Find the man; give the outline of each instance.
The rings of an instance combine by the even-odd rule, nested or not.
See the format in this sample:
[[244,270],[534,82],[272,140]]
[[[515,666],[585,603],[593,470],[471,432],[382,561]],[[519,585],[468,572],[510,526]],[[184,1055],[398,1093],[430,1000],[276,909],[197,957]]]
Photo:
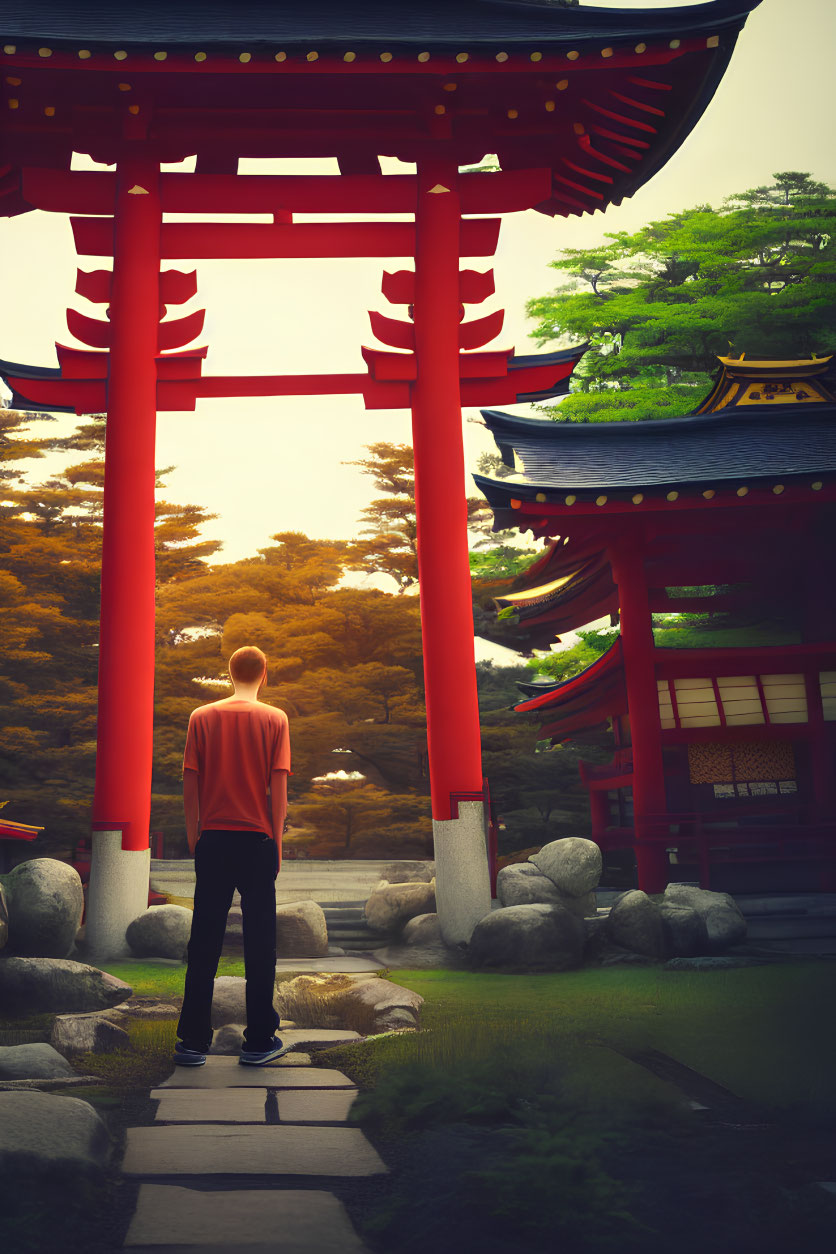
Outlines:
[[183,1003],[177,1030],[174,1061],[179,1065],[202,1066],[212,1041],[211,1012],[213,989],[234,889],[240,891],[243,919],[247,1027],[239,1061],[242,1065],[264,1065],[289,1051],[274,1034],[280,1020],[273,1007],[276,954],[276,914],[275,881],[280,865],[281,838],[287,810],[287,777],[290,772],[290,746],[287,714],[257,699],[267,679],[267,658],[260,649],[248,646],[234,652],[228,664],[234,695],[193,710],[189,722],[184,759],[183,786],[188,846],[195,859],[196,886]]

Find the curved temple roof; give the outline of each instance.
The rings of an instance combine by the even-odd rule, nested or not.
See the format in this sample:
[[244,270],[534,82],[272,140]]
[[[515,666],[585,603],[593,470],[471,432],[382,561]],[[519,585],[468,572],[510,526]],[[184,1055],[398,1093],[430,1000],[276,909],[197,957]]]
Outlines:
[[124,129],[151,127],[161,161],[176,162],[197,153],[199,171],[234,174],[239,157],[338,157],[343,173],[370,173],[381,154],[413,163],[430,154],[464,166],[495,153],[503,170],[546,169],[552,172],[551,194],[534,207],[550,216],[590,213],[633,194],[670,158],[698,120],[720,82],[745,19],[760,0],[721,0],[679,8],[617,10],[491,0],[431,0],[400,4],[385,0],[310,0],[305,5],[221,0],[87,0],[6,0],[0,11],[0,111],[0,216],[31,209],[20,188],[20,171],[28,165],[67,170],[73,150],[107,164],[116,162]]
[[458,50],[462,40],[476,47],[500,41],[510,45],[536,40],[552,43],[600,38],[603,34],[627,38],[659,38],[686,31],[715,31],[720,24],[743,19],[761,0],[721,0],[680,8],[618,11],[588,7],[567,9],[535,0],[405,0],[308,0],[304,3],[265,3],[261,0],[118,0],[88,0],[72,5],[64,0],[4,0],[1,24],[3,37],[76,41],[79,37],[101,45],[143,44],[155,47],[195,42],[232,48],[260,42],[309,45],[312,39],[322,48],[338,46],[348,39],[357,48],[386,41],[393,45],[453,46]]
[[824,379],[830,358],[817,361],[727,361],[712,392],[697,412],[683,418],[641,422],[575,423],[517,417],[490,409],[481,412],[507,465],[523,464],[525,474],[514,481],[472,476],[480,489],[495,508],[509,509],[511,499],[563,503],[565,493],[628,492],[709,484],[746,484],[765,478],[836,474],[836,404]]

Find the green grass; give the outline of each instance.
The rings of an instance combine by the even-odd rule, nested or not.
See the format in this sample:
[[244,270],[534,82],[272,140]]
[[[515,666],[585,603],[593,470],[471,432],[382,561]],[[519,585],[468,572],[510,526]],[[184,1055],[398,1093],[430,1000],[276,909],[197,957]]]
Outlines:
[[836,1074],[832,1066],[832,1043],[836,1022],[836,1006],[830,993],[836,964],[824,960],[719,971],[673,972],[654,967],[600,969],[527,976],[425,970],[392,972],[391,978],[425,997],[421,1020],[426,1031],[339,1050],[363,1087],[373,1087],[382,1071],[415,1062],[446,1070],[461,1060],[507,1056],[510,1068],[523,1056],[531,1068],[539,1056],[546,1068],[560,1054],[585,1102],[610,1101],[614,1090],[639,1091],[647,1074],[609,1049],[660,1050],[762,1108],[813,1116],[818,1112],[836,1112]]
[[[387,977],[420,993],[425,999],[421,1020],[425,1031],[330,1051],[363,1087],[373,1087],[382,1071],[415,1063],[445,1070],[462,1060],[506,1057],[509,1074],[517,1064],[534,1075],[538,1058],[547,1070],[558,1052],[585,1102],[608,1101],[620,1090],[664,1094],[666,1087],[612,1051],[654,1049],[666,1053],[754,1104],[780,1112],[836,1111],[836,1073],[831,1064],[831,1044],[836,1028],[836,1004],[830,995],[836,964],[821,960],[714,971],[674,972],[655,967],[627,967],[515,976],[497,974],[430,970],[386,972]],[[132,984],[134,995],[176,1001],[182,996],[185,967],[112,963],[107,970]],[[137,1067],[142,1053],[167,1055],[172,1023],[135,1023],[131,1034],[137,1042]],[[224,957],[218,975],[244,975],[243,961]],[[299,973],[282,972],[281,981]],[[138,1045],[144,1032],[148,1046]]]

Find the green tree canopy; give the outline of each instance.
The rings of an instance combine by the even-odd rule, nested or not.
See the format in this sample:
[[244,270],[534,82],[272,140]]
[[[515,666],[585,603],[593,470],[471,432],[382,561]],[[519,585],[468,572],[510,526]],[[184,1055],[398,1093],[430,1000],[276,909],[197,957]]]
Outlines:
[[547,411],[561,420],[586,421],[672,417],[689,412],[708,388],[717,357],[728,353],[777,358],[831,353],[836,345],[836,191],[803,172],[776,173],[771,184],[731,195],[718,210],[705,204],[650,223],[636,232],[606,234],[607,242],[591,250],[564,250],[551,265],[570,280],[549,294],[529,301],[527,309],[539,322],[532,334],[539,342],[590,340],[591,348],[577,370],[570,397]]

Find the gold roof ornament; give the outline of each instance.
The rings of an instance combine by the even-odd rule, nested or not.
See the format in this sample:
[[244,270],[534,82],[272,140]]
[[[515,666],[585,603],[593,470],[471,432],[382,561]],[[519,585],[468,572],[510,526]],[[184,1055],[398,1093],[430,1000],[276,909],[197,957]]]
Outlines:
[[696,413],[703,414],[713,413],[737,407],[835,403],[836,397],[825,379],[833,357],[790,359],[770,359],[746,358],[744,353],[739,357],[719,357],[720,372],[710,393]]

